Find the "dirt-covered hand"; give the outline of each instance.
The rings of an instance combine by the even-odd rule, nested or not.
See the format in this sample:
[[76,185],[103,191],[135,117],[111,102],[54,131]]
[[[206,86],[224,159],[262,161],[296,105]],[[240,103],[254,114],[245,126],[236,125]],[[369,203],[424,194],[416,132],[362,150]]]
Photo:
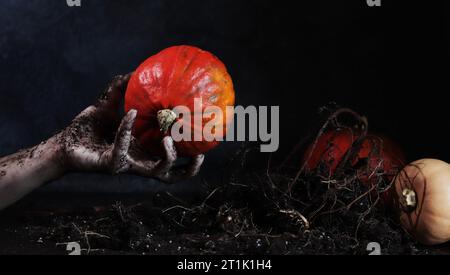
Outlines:
[[133,173],[148,177],[153,177],[168,182],[172,182],[195,176],[199,171],[204,159],[204,155],[199,155],[193,158],[188,165],[177,167],[173,166],[178,156],[171,136],[165,137],[161,144],[164,148],[166,156],[162,159],[150,156],[139,146],[139,142],[132,136],[131,131],[137,114],[137,110],[131,110],[121,118],[120,110],[127,84],[131,74],[115,77],[101,96],[96,104],[87,108],[78,115],[66,129],[57,135],[58,143],[63,146],[63,161],[68,169],[79,171],[107,171],[115,174],[120,173]]

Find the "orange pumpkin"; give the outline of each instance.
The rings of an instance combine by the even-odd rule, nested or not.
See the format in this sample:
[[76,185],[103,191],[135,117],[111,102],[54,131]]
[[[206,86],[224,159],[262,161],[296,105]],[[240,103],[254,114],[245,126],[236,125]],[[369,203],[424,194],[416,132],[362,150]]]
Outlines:
[[[222,134],[226,134],[227,126],[233,119],[234,113],[226,112],[226,106],[234,106],[235,96],[232,80],[224,64],[215,56],[208,52],[192,46],[175,46],[166,49],[148,59],[138,67],[128,83],[125,98],[125,112],[133,109],[137,110],[137,117],[133,130],[133,134],[148,151],[154,154],[162,155],[161,140],[170,133],[171,126],[176,122],[180,122],[185,127],[191,127],[192,141],[181,140],[174,143],[180,156],[193,156],[204,153],[216,146],[219,142],[215,140],[207,142],[201,134],[201,140],[194,141],[194,136],[196,132],[202,131],[204,125],[212,119],[220,122],[213,127],[222,127]],[[202,104],[198,109],[203,111],[209,106],[219,107],[223,113],[223,118],[210,117],[201,119],[202,125],[194,124],[194,99],[201,99]],[[187,106],[191,111],[191,119],[176,116],[172,109],[178,106]]]

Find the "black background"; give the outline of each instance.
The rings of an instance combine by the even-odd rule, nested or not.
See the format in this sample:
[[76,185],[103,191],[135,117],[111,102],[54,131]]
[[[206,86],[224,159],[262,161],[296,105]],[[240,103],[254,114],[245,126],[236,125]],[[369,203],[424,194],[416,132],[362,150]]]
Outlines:
[[[40,142],[67,125],[76,114],[92,103],[114,75],[131,71],[149,56],[171,45],[192,44],[214,53],[226,64],[234,81],[238,105],[280,105],[281,117],[281,146],[278,154],[283,155],[303,136],[317,118],[317,109],[332,100],[368,116],[371,129],[395,138],[404,148],[410,160],[426,157],[450,160],[448,122],[450,105],[447,95],[449,89],[448,4],[437,1],[384,1],[381,7],[368,7],[365,0],[295,1],[239,0],[189,1],[136,0],[122,1],[82,0],[82,7],[69,8],[64,0],[1,0],[0,5],[0,155],[5,155]],[[45,190],[121,192],[130,192],[163,187],[154,181],[130,176],[82,175],[68,175],[49,186]],[[202,180],[210,180],[237,146],[233,144],[223,144],[208,155],[202,176],[182,186],[191,186]],[[179,189],[179,184],[168,188]]]

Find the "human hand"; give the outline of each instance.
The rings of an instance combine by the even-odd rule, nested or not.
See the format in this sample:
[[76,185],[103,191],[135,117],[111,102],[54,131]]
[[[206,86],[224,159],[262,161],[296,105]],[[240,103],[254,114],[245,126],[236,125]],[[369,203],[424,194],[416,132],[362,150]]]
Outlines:
[[88,107],[77,116],[68,127],[56,136],[57,143],[62,147],[62,158],[63,166],[69,170],[84,171],[106,171],[114,174],[123,173],[132,173],[148,177],[153,177],[166,182],[173,182],[195,176],[199,171],[204,159],[203,155],[194,156],[188,165],[178,167],[174,166],[177,156],[174,142],[170,136],[164,138],[161,144],[164,148],[165,158],[161,159],[150,156],[140,147],[139,143],[130,133],[137,114],[137,110],[130,110],[122,119],[120,115],[120,108],[131,73],[126,75],[115,77],[101,96],[96,104]]

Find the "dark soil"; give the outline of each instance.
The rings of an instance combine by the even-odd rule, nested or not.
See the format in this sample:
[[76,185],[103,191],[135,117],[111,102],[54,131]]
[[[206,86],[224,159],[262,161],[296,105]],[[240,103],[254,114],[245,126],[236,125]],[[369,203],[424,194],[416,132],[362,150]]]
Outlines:
[[[8,232],[3,224],[0,236],[1,246],[1,253],[65,253],[66,243],[75,241],[80,243],[84,253],[95,254],[296,254],[368,254],[367,245],[371,242],[379,242],[382,254],[441,254],[450,252],[449,246],[429,248],[419,245],[410,237],[382,210],[374,208],[368,214],[366,201],[361,201],[348,210],[346,209],[330,214],[324,214],[313,219],[292,207],[296,202],[286,200],[272,201],[270,192],[278,192],[278,190],[260,190],[261,185],[266,184],[265,175],[261,173],[249,176],[245,181],[233,182],[205,194],[203,201],[195,205],[183,202],[167,193],[159,193],[154,195],[152,203],[126,203],[116,202],[107,207],[92,207],[81,210],[23,213],[16,223],[9,223]],[[277,183],[280,178],[271,174],[271,181]],[[308,220],[309,226],[301,216]],[[24,247],[17,247],[18,242]]]
[[[6,219],[1,217],[0,253],[68,253],[65,249],[68,242],[79,242],[84,254],[249,254],[253,255],[278,254],[369,254],[368,243],[379,242],[382,254],[450,254],[449,244],[438,247],[426,247],[419,244],[398,226],[395,217],[395,211],[381,205],[378,195],[368,190],[345,164],[340,166],[341,176],[334,178],[323,178],[319,169],[313,173],[303,173],[299,168],[299,160],[295,158],[283,158],[279,161],[273,160],[271,156],[263,160],[260,153],[251,147],[244,146],[226,168],[222,182],[204,186],[202,198],[193,202],[187,202],[166,192],[155,193],[151,198],[135,202],[115,202],[103,207],[92,207],[76,210],[27,213],[16,223],[5,224]],[[7,242],[14,242],[19,236],[21,243],[30,242],[24,249],[16,248],[8,250]],[[387,187],[382,173],[377,173],[380,186]]]
[[15,233],[36,246],[33,253],[65,253],[66,243],[75,241],[80,243],[84,254],[266,254],[368,254],[367,245],[372,241],[380,244],[382,254],[445,254],[450,251],[449,246],[428,248],[418,244],[401,229],[386,211],[373,205],[370,196],[364,197],[349,208],[337,207],[342,203],[352,201],[366,191],[358,181],[353,182],[353,188],[343,192],[331,189],[317,178],[311,176],[300,180],[293,194],[288,195],[283,187],[293,179],[268,170],[257,173],[246,173],[228,178],[225,185],[215,188],[205,187],[204,197],[196,203],[187,203],[168,193],[158,193],[144,203],[126,203],[116,202],[104,207],[92,207],[81,210],[42,212],[28,213],[21,221],[20,226],[14,228]]

